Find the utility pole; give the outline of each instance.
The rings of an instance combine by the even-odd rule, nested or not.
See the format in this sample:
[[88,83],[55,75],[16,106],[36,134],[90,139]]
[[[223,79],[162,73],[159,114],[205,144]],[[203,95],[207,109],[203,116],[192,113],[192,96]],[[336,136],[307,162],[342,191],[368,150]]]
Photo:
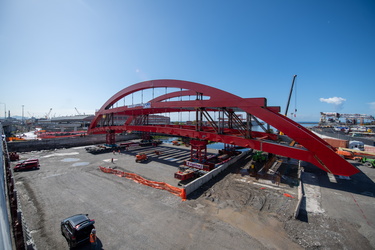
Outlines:
[[24,105],[22,105],[22,124],[24,124]]

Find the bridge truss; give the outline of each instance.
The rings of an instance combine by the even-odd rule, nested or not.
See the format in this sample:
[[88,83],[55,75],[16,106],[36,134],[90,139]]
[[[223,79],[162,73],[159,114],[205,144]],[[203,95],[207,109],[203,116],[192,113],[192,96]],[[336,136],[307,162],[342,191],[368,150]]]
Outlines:
[[[169,80],[156,80],[141,82],[123,89],[111,97],[96,114],[90,125],[88,132],[92,134],[107,134],[107,139],[112,144],[115,140],[114,134],[126,131],[141,131],[151,133],[159,133],[187,137],[197,140],[206,140],[225,143],[263,151],[312,163],[323,170],[336,175],[350,176],[360,171],[338,155],[332,147],[323,140],[301,125],[279,113],[280,107],[267,106],[267,98],[243,98],[209,86],[187,81]],[[175,124],[155,122],[151,117],[157,115],[181,117],[183,113],[194,118],[189,124],[176,122]],[[281,142],[279,136],[271,130],[271,126],[282,132],[297,143],[292,146]],[[262,128],[262,132],[252,130],[254,123]],[[134,105],[134,97],[137,93],[139,102]],[[148,91],[149,96],[147,98],[145,92]]]

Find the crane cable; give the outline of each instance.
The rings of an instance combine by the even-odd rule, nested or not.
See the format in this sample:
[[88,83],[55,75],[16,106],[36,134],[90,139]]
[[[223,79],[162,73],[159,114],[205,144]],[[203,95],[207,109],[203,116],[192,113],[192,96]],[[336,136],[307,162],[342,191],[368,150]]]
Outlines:
[[297,109],[297,80],[295,83],[295,92],[294,90],[295,96],[295,108],[294,117],[296,117]]

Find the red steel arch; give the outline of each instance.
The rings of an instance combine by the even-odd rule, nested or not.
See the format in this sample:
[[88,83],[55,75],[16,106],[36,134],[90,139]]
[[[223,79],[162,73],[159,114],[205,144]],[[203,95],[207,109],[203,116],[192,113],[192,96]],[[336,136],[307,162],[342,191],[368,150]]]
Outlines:
[[[335,175],[350,176],[360,171],[338,155],[332,147],[323,140],[304,127],[279,113],[280,107],[268,107],[266,98],[243,98],[210,86],[187,81],[166,79],[146,81],[135,84],[123,89],[111,97],[101,108],[97,113],[90,126],[88,132],[93,134],[106,133],[110,131],[118,133],[126,130],[152,132],[184,136],[204,140],[216,141],[250,148],[309,162],[326,171]],[[202,116],[206,117],[211,126],[205,126],[201,124],[189,125],[156,125],[148,124],[147,119],[148,115],[172,112],[192,112],[196,113],[196,121],[202,121]],[[241,127],[239,119],[234,112],[246,112],[247,116],[257,118],[279,130],[298,143],[302,147],[295,147],[279,143],[278,136],[272,133],[251,131],[251,126]],[[136,92],[154,88],[172,88],[180,90],[159,96],[139,105],[130,105],[118,107],[113,106],[120,100]],[[225,127],[221,121],[215,121],[208,116],[211,111],[221,112],[222,116],[226,115],[228,123]],[[129,118],[122,124],[113,124],[113,118],[117,115],[125,115]],[[195,96],[194,100],[182,100],[182,96]],[[232,126],[232,120],[237,126]],[[181,96],[180,100],[173,100],[177,98]]]

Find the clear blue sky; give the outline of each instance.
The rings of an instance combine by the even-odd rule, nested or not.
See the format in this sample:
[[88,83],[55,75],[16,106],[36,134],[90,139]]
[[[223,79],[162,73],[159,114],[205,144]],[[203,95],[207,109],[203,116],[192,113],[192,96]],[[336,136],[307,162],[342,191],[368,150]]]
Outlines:
[[[375,115],[375,1],[371,0],[283,0],[245,0],[241,1],[195,0],[184,1],[170,0],[53,0],[1,0],[0,5],[0,104],[0,117],[4,116],[5,105],[12,115],[21,115],[23,104],[25,116],[43,117],[52,107],[52,115],[75,115],[75,106],[82,113],[93,113],[102,106],[105,101],[118,91],[128,86],[145,80],[160,79],[180,79],[206,84],[232,93],[242,97],[266,97],[270,106],[280,106],[284,112],[293,76],[297,74],[297,97],[293,96],[290,108],[291,113],[297,107],[297,121],[318,121],[320,111],[335,111],[345,113],[363,113]],[[328,102],[334,97],[342,103],[337,105]]]

